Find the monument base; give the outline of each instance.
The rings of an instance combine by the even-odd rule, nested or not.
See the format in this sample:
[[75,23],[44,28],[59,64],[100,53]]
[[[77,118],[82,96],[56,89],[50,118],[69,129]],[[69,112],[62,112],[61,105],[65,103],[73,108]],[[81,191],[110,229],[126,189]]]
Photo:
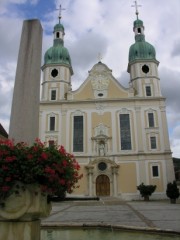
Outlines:
[[40,220],[28,221],[27,222],[23,221],[17,221],[17,219],[15,223],[15,221],[5,221],[1,222],[0,220],[0,240],[40,240]]
[[49,216],[51,209],[51,204],[47,202],[47,194],[42,194],[40,189],[38,185],[25,185],[20,182],[16,182],[12,189],[12,193],[3,201],[2,199],[0,206],[0,240],[40,240],[40,220],[41,218]]

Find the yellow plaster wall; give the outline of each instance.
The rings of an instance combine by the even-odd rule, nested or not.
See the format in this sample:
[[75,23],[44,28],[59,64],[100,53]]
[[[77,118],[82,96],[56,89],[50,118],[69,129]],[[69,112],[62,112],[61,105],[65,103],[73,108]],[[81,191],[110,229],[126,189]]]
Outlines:
[[120,166],[118,180],[118,192],[121,193],[135,193],[137,190],[137,183],[136,168],[136,164],[134,163],[121,163]]
[[[74,94],[74,100],[79,100],[92,99],[96,98],[94,96],[94,91],[92,87],[91,81],[90,80],[86,82],[84,82],[86,83],[79,88]],[[116,83],[115,80],[111,79],[110,80],[109,85],[107,91],[108,93],[107,97],[110,98],[128,98],[128,91],[124,90],[126,89],[121,88],[121,86]]]
[[91,83],[89,82],[87,83],[85,83],[74,95],[74,100],[81,100],[90,99],[94,99],[94,96]]
[[92,113],[91,117],[92,119],[92,132],[96,126],[97,127],[100,123],[102,123],[108,127],[109,129],[109,136],[113,135],[112,134],[112,124],[111,113],[109,112],[105,112],[105,113],[101,115],[97,113]]
[[80,195],[88,195],[88,177],[87,172],[84,165],[81,165],[79,172],[79,175],[83,174],[83,176],[78,182],[76,185],[76,186],[80,186],[79,188],[75,188],[73,191],[73,194]]
[[92,126],[93,128],[97,126],[98,124],[102,123],[107,126],[110,127],[111,125],[111,113],[109,112],[105,112],[105,113],[101,115],[97,113],[93,112],[95,113],[92,113]]
[[148,164],[149,176],[149,184],[151,185],[155,185],[157,186],[155,191],[157,192],[161,192],[164,191],[163,184],[163,175],[162,164],[160,163],[158,163],[159,167],[159,175],[161,176],[157,177],[152,177],[152,163],[150,163]]
[[120,88],[120,86],[118,86],[118,85],[113,82],[115,81],[110,80],[109,86],[108,89],[108,98],[128,98],[128,92]]

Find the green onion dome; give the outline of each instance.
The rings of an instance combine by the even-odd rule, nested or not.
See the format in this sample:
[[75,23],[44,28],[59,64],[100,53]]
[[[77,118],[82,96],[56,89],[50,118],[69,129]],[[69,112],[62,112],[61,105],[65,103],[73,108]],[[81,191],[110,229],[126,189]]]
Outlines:
[[54,28],[54,32],[60,31],[64,32],[64,26],[60,23],[59,23],[55,25]]
[[64,64],[69,66],[70,68],[71,66],[71,59],[68,51],[67,48],[64,47],[64,40],[63,38],[65,34],[64,32],[64,28],[62,24],[60,23],[59,23],[54,26],[54,39],[53,46],[49,48],[46,52],[44,56],[44,64]]
[[129,52],[129,62],[136,60],[145,60],[156,59],[156,52],[154,47],[149,43],[145,41],[144,29],[143,22],[142,20],[136,19],[138,20],[134,21],[135,43],[130,47]]
[[57,42],[57,40],[55,45],[47,50],[44,56],[44,64],[65,64],[71,66],[71,59],[68,51],[67,48],[64,47],[60,42],[60,40],[58,44]]

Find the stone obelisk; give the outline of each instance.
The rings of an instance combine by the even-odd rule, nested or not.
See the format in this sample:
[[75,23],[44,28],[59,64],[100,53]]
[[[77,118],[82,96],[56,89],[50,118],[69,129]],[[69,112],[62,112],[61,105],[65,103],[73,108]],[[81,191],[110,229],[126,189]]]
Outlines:
[[14,89],[12,106],[11,111],[10,126],[9,135],[9,139],[14,139],[15,143],[20,142],[25,142],[31,145],[38,136],[39,134],[39,112],[40,90],[40,81],[41,65],[42,43],[42,32],[43,32],[40,21],[36,19],[26,20],[23,23],[19,52],[18,59]]

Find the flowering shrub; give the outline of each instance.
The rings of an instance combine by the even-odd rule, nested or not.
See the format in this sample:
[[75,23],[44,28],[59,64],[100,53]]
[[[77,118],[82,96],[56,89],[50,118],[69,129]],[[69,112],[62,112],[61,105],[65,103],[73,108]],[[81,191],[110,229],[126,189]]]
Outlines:
[[40,187],[42,192],[46,193],[51,196],[54,195],[60,196],[66,192],[71,193],[74,188],[79,187],[75,185],[82,176],[83,175],[79,175],[78,171],[80,167],[73,155],[67,153],[63,146],[58,147],[54,146],[46,147],[40,140],[36,139],[35,143],[31,147],[22,142],[22,143],[15,144],[10,140],[0,140],[0,199],[2,200],[9,196],[11,192],[13,186],[16,181],[19,181],[25,184],[38,184]]

